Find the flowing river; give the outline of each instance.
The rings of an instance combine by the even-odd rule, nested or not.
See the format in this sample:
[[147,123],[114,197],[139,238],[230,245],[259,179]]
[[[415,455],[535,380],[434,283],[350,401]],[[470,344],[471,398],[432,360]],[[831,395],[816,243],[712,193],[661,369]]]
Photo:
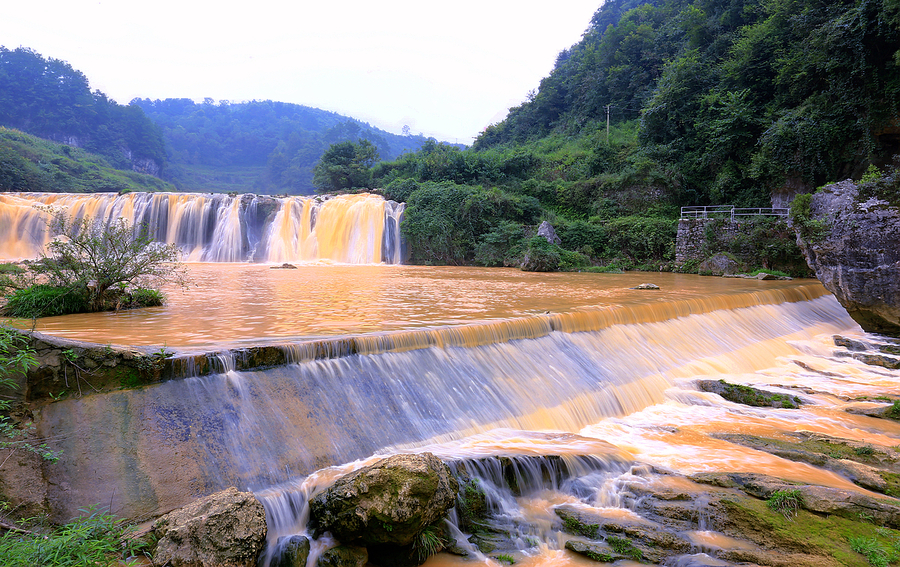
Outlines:
[[[759,472],[790,480],[863,491],[842,475],[728,442],[721,434],[740,433],[778,439],[805,431],[890,447],[900,444],[899,423],[845,412],[849,406],[866,406],[856,399],[895,391],[900,372],[867,365],[839,354],[832,336],[867,337],[816,280],[764,281],[669,274],[524,273],[517,270],[391,265],[344,265],[315,259],[289,270],[248,263],[190,263],[191,287],[168,290],[168,306],[128,312],[46,318],[36,323],[41,332],[104,344],[161,346],[176,352],[222,352],[222,373],[52,403],[40,411],[41,434],[54,439],[64,455],[48,474],[58,508],[72,510],[101,501],[134,517],[166,510],[230,485],[255,491],[267,509],[270,543],[284,535],[306,532],[307,498],[343,474],[393,453],[429,451],[448,462],[479,462],[483,486],[492,487],[491,502],[521,546],[511,553],[518,565],[596,565],[564,549],[554,508],[564,504],[614,517],[633,517],[636,499],[627,484],[667,482],[659,472]],[[253,371],[234,371],[226,349],[267,342],[290,346],[335,337],[353,337],[359,347],[355,352]],[[800,409],[747,407],[697,389],[701,378],[760,386],[803,399]],[[558,456],[570,472],[567,482],[544,482],[530,457]],[[498,457],[512,457],[523,479],[517,494],[504,487],[489,464]],[[499,564],[470,546],[468,560],[442,553],[427,560],[426,567]],[[736,544],[701,522],[693,536],[697,553]],[[645,281],[657,284],[661,290],[629,289]],[[314,544],[314,555],[329,543],[324,539]]]

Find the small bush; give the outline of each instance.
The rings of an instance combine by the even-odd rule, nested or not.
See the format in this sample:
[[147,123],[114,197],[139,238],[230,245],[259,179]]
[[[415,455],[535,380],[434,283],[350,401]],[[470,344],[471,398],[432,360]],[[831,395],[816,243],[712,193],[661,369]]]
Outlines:
[[162,306],[165,302],[165,295],[160,291],[155,289],[141,288],[136,288],[127,294],[127,304],[124,308],[138,308]]
[[822,242],[829,233],[829,227],[825,221],[813,219],[811,217],[811,208],[812,194],[807,193],[796,196],[790,206],[790,220],[795,228],[805,240],[814,243]]
[[559,269],[562,271],[577,271],[590,266],[590,260],[586,255],[579,252],[561,249],[559,249],[558,254],[560,259],[559,264]]
[[558,247],[549,243],[544,237],[538,236],[530,238],[521,269],[524,271],[543,272],[547,272],[558,271],[560,264],[560,256]]
[[775,512],[782,514],[786,519],[793,520],[802,505],[802,493],[797,489],[795,490],[776,490],[767,500],[767,504],[769,508]]
[[60,527],[48,534],[23,534],[10,531],[0,537],[0,563],[6,567],[31,567],[39,565],[52,565],[58,567],[83,567],[112,565],[124,554],[133,555],[140,551],[142,544],[136,540],[131,540],[126,537],[130,530],[121,520],[111,515],[98,513],[92,510],[83,510],[84,515]]
[[28,288],[17,290],[8,296],[6,305],[2,309],[2,314],[9,317],[24,318],[35,318],[85,312],[90,311],[90,301],[86,290],[40,284]]

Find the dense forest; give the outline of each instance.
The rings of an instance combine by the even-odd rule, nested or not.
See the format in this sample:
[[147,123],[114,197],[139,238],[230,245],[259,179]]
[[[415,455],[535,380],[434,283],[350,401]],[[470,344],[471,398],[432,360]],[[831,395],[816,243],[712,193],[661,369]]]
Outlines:
[[170,166],[163,176],[184,191],[212,191],[233,190],[241,192],[307,194],[314,193],[313,168],[330,144],[367,140],[375,147],[377,158],[391,160],[406,152],[417,150],[426,139],[421,136],[404,136],[391,134],[362,122],[331,112],[299,105],[272,101],[254,101],[241,103],[215,102],[210,98],[198,104],[189,99],[169,99],[161,100],[137,99],[131,103],[140,108],[163,129]]
[[[389,197],[409,203],[403,229],[410,242],[412,262],[514,265],[541,243],[528,228],[545,219],[555,226],[562,242],[552,250],[564,268],[581,269],[596,264],[614,267],[671,268],[678,207],[687,205],[786,206],[795,193],[812,191],[826,182],[861,176],[870,166],[885,169],[900,149],[900,0],[671,0],[665,1],[609,0],[597,11],[580,42],[559,55],[554,69],[522,105],[511,109],[505,120],[486,129],[469,150],[430,143],[417,152],[370,168],[370,184]],[[729,244],[729,250],[751,265],[803,266],[786,225],[763,217],[758,219],[751,238]]]
[[160,129],[136,105],[121,106],[99,91],[91,92],[87,78],[64,61],[43,57],[32,50],[22,47],[12,50],[0,46],[0,125],[20,130],[39,137],[65,143],[102,156],[113,167],[157,175],[164,169],[166,161],[163,137]]

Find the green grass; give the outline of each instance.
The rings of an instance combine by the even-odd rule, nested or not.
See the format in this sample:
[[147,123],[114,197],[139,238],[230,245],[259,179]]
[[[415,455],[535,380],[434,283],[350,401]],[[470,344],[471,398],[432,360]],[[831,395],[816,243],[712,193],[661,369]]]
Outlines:
[[768,506],[771,510],[779,513],[789,520],[793,519],[802,507],[802,495],[800,490],[777,490],[766,501]]
[[792,521],[768,507],[767,502],[753,498],[746,497],[732,500],[723,500],[722,505],[726,508],[730,531],[752,535],[752,541],[762,542],[766,547],[777,547],[788,552],[831,557],[841,565],[852,567],[863,567],[870,564],[866,558],[853,551],[849,542],[854,538],[876,538],[887,546],[900,539],[900,532],[887,528],[881,528],[859,519],[849,519],[833,515],[820,516],[801,509]]
[[896,547],[897,545],[897,539],[893,543],[893,548],[886,546],[875,537],[869,537],[858,536],[849,538],[849,543],[852,550],[866,557],[870,565],[877,567],[887,567],[898,559]]
[[0,539],[0,565],[7,567],[27,567],[44,566],[65,567],[98,567],[116,564],[117,560],[133,556],[141,552],[145,543],[129,538],[132,529],[115,516],[90,510],[83,510],[83,515],[47,533],[19,533],[9,530]]
[[0,127],[0,178],[3,182],[3,190],[20,191],[87,193],[96,192],[161,191],[175,191],[174,186],[152,176],[114,167],[103,157],[78,148],[44,140],[17,130]]

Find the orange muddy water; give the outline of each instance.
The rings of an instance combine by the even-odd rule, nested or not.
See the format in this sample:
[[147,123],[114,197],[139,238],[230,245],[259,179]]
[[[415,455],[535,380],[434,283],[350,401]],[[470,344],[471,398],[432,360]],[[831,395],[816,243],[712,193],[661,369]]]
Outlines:
[[[815,298],[825,293],[816,280],[766,281],[702,277],[669,273],[596,274],[592,273],[527,273],[517,269],[367,265],[299,264],[296,269],[274,269],[271,265],[236,263],[189,263],[191,285],[187,289],[173,288],[165,290],[169,302],[163,307],[118,312],[50,317],[37,320],[35,329],[49,334],[104,344],[162,346],[178,349],[197,347],[212,348],[245,343],[281,342],[292,339],[371,333],[525,318],[576,311],[593,311],[619,306],[636,307],[650,311],[663,304],[714,299],[710,309],[734,307],[727,298],[801,290]],[[660,285],[660,290],[630,290],[645,281]],[[32,321],[19,320],[15,325],[30,329]]]

